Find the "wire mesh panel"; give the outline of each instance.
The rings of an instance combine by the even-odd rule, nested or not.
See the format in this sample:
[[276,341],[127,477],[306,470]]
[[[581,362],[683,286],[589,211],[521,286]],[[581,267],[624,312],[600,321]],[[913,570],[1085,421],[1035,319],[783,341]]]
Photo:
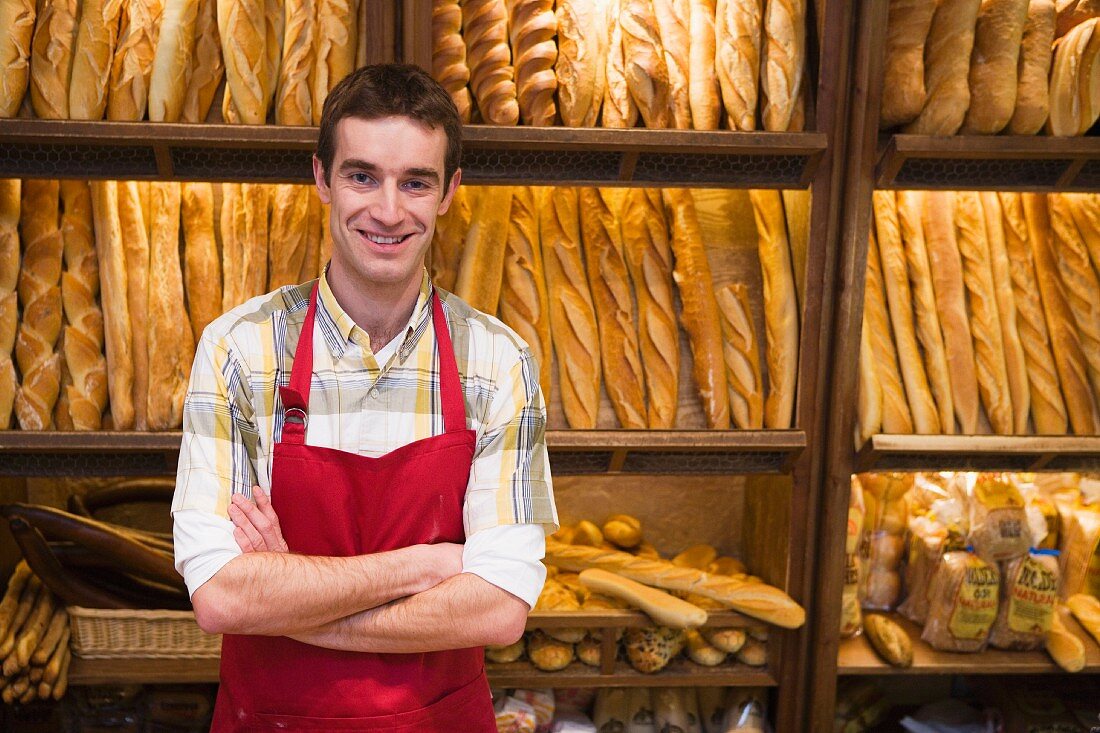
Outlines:
[[6,177],[51,178],[148,178],[157,175],[156,159],[152,148],[145,146],[107,145],[77,145],[69,144],[8,142],[0,145],[0,168]]
[[1071,161],[1064,159],[1008,158],[994,159],[946,158],[907,158],[891,183],[885,182],[895,188],[942,188],[956,190],[980,188],[999,188],[1003,189],[1024,188],[1054,188]]
[[304,183],[313,183],[312,151],[295,149],[257,148],[176,147],[171,150],[173,174],[180,179],[250,181],[282,181]]
[[532,183],[546,183],[579,181],[612,183],[618,181],[623,153],[606,151],[475,149],[464,150],[462,165],[464,183],[479,183],[528,181]]
[[700,153],[642,153],[638,158],[632,177],[633,181],[660,184],[677,183],[683,185],[702,186],[800,187],[807,161],[807,156],[791,155],[720,155]]

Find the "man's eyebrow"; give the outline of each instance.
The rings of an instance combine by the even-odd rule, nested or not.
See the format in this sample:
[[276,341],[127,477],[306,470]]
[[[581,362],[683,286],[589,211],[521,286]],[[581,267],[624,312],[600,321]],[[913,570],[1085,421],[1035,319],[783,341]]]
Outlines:
[[362,159],[349,158],[344,160],[340,166],[340,170],[344,171],[351,170],[358,170],[375,171],[379,168],[374,164]]
[[440,176],[437,170],[433,168],[411,168],[406,171],[407,175],[420,178],[427,178],[438,183]]
[[[340,165],[340,171],[344,172],[351,171],[358,171],[375,172],[379,170],[378,166],[366,160],[353,158],[350,158],[343,161]],[[425,178],[437,183],[441,180],[441,176],[437,170],[429,167],[423,168],[408,168],[403,174],[407,176],[421,178]]]

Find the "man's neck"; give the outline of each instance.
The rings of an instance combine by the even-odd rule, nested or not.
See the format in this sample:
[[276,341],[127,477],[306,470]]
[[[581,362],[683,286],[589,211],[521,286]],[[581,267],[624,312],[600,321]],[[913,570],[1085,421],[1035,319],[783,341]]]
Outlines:
[[421,277],[393,287],[343,278],[341,273],[330,266],[326,275],[329,286],[336,300],[356,325],[367,333],[370,340],[371,351],[376,353],[394,338],[400,334],[411,318],[420,294]]

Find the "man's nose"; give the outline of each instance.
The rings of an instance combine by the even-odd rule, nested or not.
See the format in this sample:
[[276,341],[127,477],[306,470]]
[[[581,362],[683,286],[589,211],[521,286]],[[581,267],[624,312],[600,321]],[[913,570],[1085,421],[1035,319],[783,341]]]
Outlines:
[[388,183],[379,187],[372,199],[369,209],[370,216],[384,226],[397,226],[403,218],[404,214],[400,195],[397,185]]

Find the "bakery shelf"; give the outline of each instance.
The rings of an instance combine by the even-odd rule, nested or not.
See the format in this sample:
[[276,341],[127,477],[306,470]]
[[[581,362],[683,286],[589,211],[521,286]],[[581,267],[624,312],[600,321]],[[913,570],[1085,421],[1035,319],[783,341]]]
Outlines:
[[[990,648],[980,653],[959,653],[936,651],[920,639],[921,627],[895,613],[892,617],[906,630],[913,642],[914,660],[912,667],[906,668],[893,667],[879,658],[864,635],[840,641],[838,657],[838,673],[842,675],[915,675],[926,674],[999,675],[1032,674],[1065,674],[1063,670],[1054,663],[1045,651],[1024,652],[999,650]],[[1071,617],[1065,620],[1066,629],[1083,640],[1086,651],[1086,664],[1081,673],[1100,673],[1100,647]]]
[[885,189],[937,189],[958,190],[981,189],[1011,191],[1091,191],[1100,186],[1100,137],[951,136],[941,137],[898,134],[880,139],[875,181],[877,187]]
[[[464,130],[463,182],[475,184],[655,185],[661,186],[807,188],[827,147],[824,133],[792,133],[595,129],[468,126]],[[23,119],[0,119],[0,176],[25,177],[235,181],[312,183],[311,157],[317,140],[317,127],[105,122]]]
[[1081,436],[907,435],[879,434],[871,437],[856,456],[855,467],[856,471],[887,470],[909,471],[924,470],[1023,471],[1100,471],[1100,436]]
[[609,674],[575,661],[559,672],[542,672],[526,661],[503,664],[486,663],[486,668],[490,683],[502,687],[602,687],[707,686],[776,686],[775,678],[766,667],[753,667],[738,663],[723,664],[716,667],[705,667],[679,657],[658,673],[646,674],[636,671],[623,659],[617,660],[613,672]]
[[74,685],[130,684],[176,684],[217,682],[219,677],[219,658],[168,658],[162,659],[144,658],[84,659],[74,656],[69,670],[69,684]]
[[[737,474],[786,472],[807,444],[804,431],[692,431],[563,430],[546,432],[554,475],[598,473],[653,474]],[[0,431],[0,476],[133,476],[174,475],[182,435],[178,432],[42,432]]]

